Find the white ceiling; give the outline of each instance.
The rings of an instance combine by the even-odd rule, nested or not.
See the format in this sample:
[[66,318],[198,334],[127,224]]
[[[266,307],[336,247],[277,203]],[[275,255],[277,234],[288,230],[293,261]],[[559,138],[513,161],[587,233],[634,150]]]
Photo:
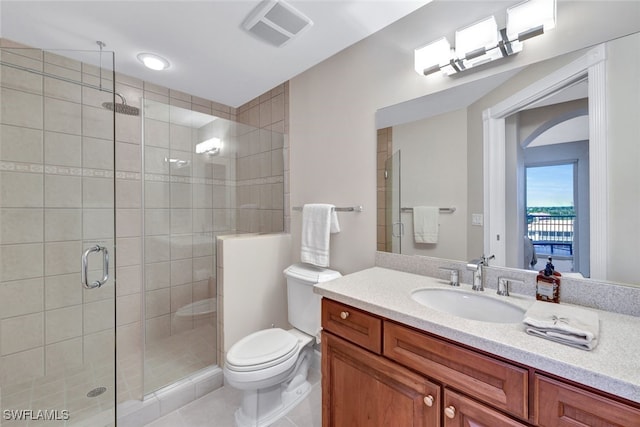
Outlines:
[[[312,20],[314,24],[310,29],[280,48],[267,44],[244,31],[241,26],[248,14],[259,4],[260,0],[196,1],[139,0],[111,1],[98,0],[60,1],[0,0],[0,36],[31,46],[46,49],[98,50],[96,40],[106,43],[105,50],[115,51],[115,71],[157,84],[235,107],[243,104],[419,8],[430,1],[388,0],[288,0],[288,2]],[[147,71],[135,58],[140,52],[156,53],[168,59],[172,67],[162,72]],[[70,53],[66,55],[98,65],[99,54],[77,55]]]

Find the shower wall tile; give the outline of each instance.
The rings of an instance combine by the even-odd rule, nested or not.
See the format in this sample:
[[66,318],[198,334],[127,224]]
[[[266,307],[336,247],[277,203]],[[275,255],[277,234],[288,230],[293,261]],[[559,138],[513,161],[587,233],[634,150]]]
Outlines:
[[116,209],[116,237],[131,237],[140,236],[142,233],[142,224],[141,209]]
[[53,132],[47,130],[44,134],[44,163],[48,165],[68,166],[77,167],[82,167],[82,156],[83,152],[82,139],[79,135],[74,135],[67,133]]
[[137,237],[133,238],[122,238],[118,239],[118,249],[116,253],[116,265],[122,267],[127,266],[140,265],[142,262],[142,252],[141,254],[142,245],[141,238]]
[[116,326],[120,326],[133,323],[140,322],[141,316],[141,292],[116,297],[116,302],[118,309],[116,313]]
[[[26,73],[8,66],[1,66],[0,71],[2,74],[2,79],[1,86],[4,87],[21,91],[30,92],[38,94],[42,92],[42,78],[36,74]],[[9,63],[26,67],[41,67],[40,63],[31,59],[18,55],[14,55],[3,51],[2,61]]]
[[[118,114],[117,118],[116,135],[116,141],[126,142],[139,145],[141,141],[141,124],[140,117],[130,115]],[[130,95],[126,97],[127,101],[130,99],[135,99],[141,96],[140,92],[136,90],[137,96]],[[127,105],[131,105],[139,108],[140,103],[138,99],[136,105],[127,103]],[[117,96],[116,99],[119,103],[120,100]]]
[[82,253],[82,241],[67,241],[65,242],[58,242],[46,243],[44,246],[45,276],[51,276],[65,274],[76,273],[80,271],[80,264],[78,260],[78,254]]
[[39,174],[16,172],[10,172],[2,171],[0,174],[0,195],[4,208],[11,208],[16,207],[35,208],[42,207],[43,203],[44,187],[43,176]]
[[115,340],[113,328],[113,322],[111,322],[111,329],[96,333],[85,334],[83,337],[83,352],[85,360],[90,360],[96,363],[106,360],[108,363],[113,356],[113,350],[115,347]]
[[102,139],[113,139],[113,121],[114,120],[112,112],[104,108],[87,106],[83,106],[82,109],[82,124],[81,124],[84,136]]
[[159,209],[147,208],[145,211],[145,217],[144,221],[145,229],[145,234],[148,236],[160,235],[168,233],[170,228],[170,209]]
[[170,261],[170,241],[169,237],[165,235],[166,236],[153,236],[145,238],[145,251],[144,258],[146,263],[155,263],[163,261]]
[[15,353],[43,346],[44,342],[44,313],[37,313],[0,320],[0,347],[1,351],[0,355],[4,356]]
[[44,242],[72,240],[80,240],[82,237],[82,209],[77,209],[52,208],[44,210]]
[[[76,84],[53,78],[45,77],[44,80],[44,96],[61,99],[77,103],[82,103],[82,88]],[[80,72],[48,63],[43,65],[45,73],[58,76],[75,81],[79,81],[81,77]]]
[[116,267],[116,274],[117,279],[116,288],[116,295],[120,296],[124,296],[136,293],[140,293],[142,289],[141,284],[141,265],[133,265],[135,266],[121,267]]
[[43,276],[44,270],[43,243],[27,244],[5,245],[0,246],[0,282],[34,278]]
[[43,140],[42,131],[35,129],[31,129],[7,125],[0,125],[0,160],[7,161],[34,163],[42,163],[43,159]]
[[193,238],[192,234],[185,234],[181,235],[173,235],[170,237],[171,245],[170,251],[171,253],[171,259],[175,260],[191,258],[193,257]]
[[83,208],[112,208],[114,204],[114,183],[112,178],[102,178],[82,177],[82,204]]
[[111,238],[114,234],[114,213],[112,209],[83,209],[83,238],[86,240],[102,240]]
[[0,209],[0,234],[3,244],[28,243],[43,242],[43,230],[44,214],[41,209],[37,209],[7,208],[8,209]]
[[111,331],[114,324],[113,320],[114,310],[114,300],[113,298],[105,300],[88,303],[83,304],[83,325],[85,334],[95,333],[101,331]]
[[79,273],[59,275],[45,277],[45,295],[44,299],[45,303],[45,308],[49,310],[81,304],[83,303],[82,294],[82,290],[80,286],[80,282],[81,278]]
[[145,265],[145,280],[146,278],[145,289],[148,291],[170,287],[170,262],[149,263]]
[[171,266],[170,264],[171,271],[170,275],[171,279],[171,286],[181,285],[193,282],[193,261],[190,257],[189,259],[171,261]]
[[83,330],[83,314],[82,305],[78,305],[69,307],[47,311],[45,313],[45,330],[46,344],[50,344],[82,336]]
[[114,149],[112,140],[83,137],[82,140],[82,165],[86,168],[112,170],[114,167]]
[[4,319],[6,318],[39,312],[43,310],[44,283],[42,278],[31,279],[0,283],[0,318]]
[[1,357],[2,365],[2,369],[0,372],[0,381],[4,384],[11,384],[22,383],[31,379],[42,377],[44,374],[44,347],[40,347],[34,349]]
[[144,137],[145,147],[151,147],[149,146],[168,148],[170,136],[169,131],[169,123],[163,121],[145,118],[144,125]]
[[77,369],[83,365],[83,352],[82,343],[83,341],[81,337],[71,339],[45,346],[45,366],[46,372],[61,372],[67,370]]
[[66,133],[76,135],[81,135],[82,131],[81,122],[77,119],[81,117],[81,105],[76,103],[52,98],[44,97],[44,122],[45,130],[55,132]]
[[150,319],[170,313],[170,288],[165,288],[147,292],[145,296],[145,318]]
[[141,197],[141,185],[140,181],[132,180],[116,179],[115,203],[117,208],[140,208],[142,204]]
[[43,104],[41,96],[31,93],[4,88],[0,88],[0,97],[3,101],[0,106],[0,123],[34,129],[43,129]]
[[47,174],[44,178],[44,199],[45,207],[56,208],[78,208],[82,207],[82,178],[74,176],[54,175]]
[[141,171],[141,150],[139,145],[119,142],[116,142],[116,171],[139,172]]

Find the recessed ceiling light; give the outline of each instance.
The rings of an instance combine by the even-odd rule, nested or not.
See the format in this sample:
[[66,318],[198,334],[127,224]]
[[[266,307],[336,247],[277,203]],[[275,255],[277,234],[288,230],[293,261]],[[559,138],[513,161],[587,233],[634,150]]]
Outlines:
[[147,68],[158,71],[162,70],[167,69],[170,65],[169,61],[157,55],[149,53],[141,53],[136,56]]

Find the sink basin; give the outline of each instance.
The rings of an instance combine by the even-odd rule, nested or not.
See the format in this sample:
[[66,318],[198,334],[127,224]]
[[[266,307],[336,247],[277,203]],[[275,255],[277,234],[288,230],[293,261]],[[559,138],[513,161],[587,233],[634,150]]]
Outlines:
[[429,288],[427,289],[419,289],[412,292],[411,298],[421,304],[432,309],[472,320],[497,323],[518,323],[522,321],[524,316],[525,310],[513,304],[475,292],[472,293],[456,289]]

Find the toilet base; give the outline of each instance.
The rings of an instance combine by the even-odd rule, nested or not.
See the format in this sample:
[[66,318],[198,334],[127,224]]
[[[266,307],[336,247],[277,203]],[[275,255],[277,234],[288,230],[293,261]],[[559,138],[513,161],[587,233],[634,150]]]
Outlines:
[[299,403],[308,396],[313,386],[307,381],[308,372],[311,362],[312,348],[306,347],[300,356],[299,363],[292,379],[283,384],[257,390],[245,390],[243,395],[242,404],[235,412],[236,427],[267,427],[284,416]]
[[267,427],[274,423],[284,416],[304,399],[308,396],[311,391],[312,387],[310,383],[305,381],[305,383],[299,385],[295,390],[288,392],[281,390],[277,390],[281,392],[282,400],[281,404],[270,412],[260,416],[257,421],[255,417],[247,416],[246,412],[242,406],[235,411],[235,421],[237,427]]

